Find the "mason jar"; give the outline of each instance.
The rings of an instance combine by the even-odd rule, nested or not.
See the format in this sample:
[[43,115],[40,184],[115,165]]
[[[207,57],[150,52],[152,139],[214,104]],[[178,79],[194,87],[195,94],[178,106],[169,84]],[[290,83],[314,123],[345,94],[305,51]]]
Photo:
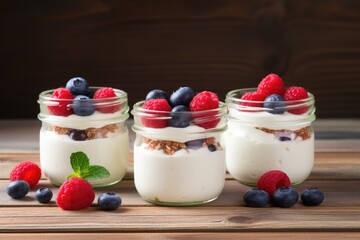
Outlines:
[[[111,175],[107,177],[88,181],[95,187],[106,186],[114,184],[122,180],[127,170],[128,165],[129,147],[129,137],[126,122],[129,116],[129,110],[127,97],[127,93],[118,89],[113,89],[115,93],[116,97],[112,97],[92,100],[91,105],[95,110],[91,115],[85,116],[80,116],[73,113],[72,112],[75,106],[75,100],[71,99],[57,99],[50,97],[55,90],[54,88],[40,93],[38,101],[40,108],[40,112],[37,116],[42,123],[40,134],[40,160],[42,171],[50,182],[55,185],[61,185],[74,171],[70,161],[71,153],[81,152],[85,153],[89,160],[89,165],[103,166]],[[61,106],[71,112],[68,116],[63,116],[53,113],[52,108]],[[90,92],[94,92],[101,87],[90,87]]]
[[[171,112],[150,110],[142,108],[144,101],[134,104],[132,112],[134,119],[133,129],[136,134],[136,138],[134,144],[134,178],[136,189],[143,199],[153,204],[175,206],[182,206],[197,205],[207,203],[217,199],[223,189],[225,181],[226,166],[225,159],[225,147],[222,141],[222,135],[226,128],[226,107],[224,103],[220,103],[219,107],[215,109],[195,112],[177,112],[175,117]],[[189,113],[192,119],[190,125],[184,128],[179,128],[166,126],[166,122],[174,118],[189,117]],[[165,127],[157,128],[148,127],[144,125],[144,121],[149,121],[161,123]]]
[[278,114],[274,114],[273,109],[263,107],[263,102],[257,101],[242,100],[241,98],[245,93],[252,92],[256,92],[256,89],[239,89],[231,91],[226,95],[226,104],[228,108],[228,129],[225,135],[226,143],[226,157],[227,169],[232,176],[240,182],[246,185],[252,186],[256,186],[259,177],[266,172],[272,170],[280,170],[286,173],[293,185],[298,184],[307,179],[312,170],[314,162],[314,133],[311,125],[315,118],[315,102],[314,97],[310,92],[308,98],[300,100],[278,102],[276,110]]

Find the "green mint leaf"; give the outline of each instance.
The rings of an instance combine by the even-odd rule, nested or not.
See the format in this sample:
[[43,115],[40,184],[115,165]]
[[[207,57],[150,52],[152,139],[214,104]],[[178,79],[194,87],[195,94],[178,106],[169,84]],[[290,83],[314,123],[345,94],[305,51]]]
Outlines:
[[70,174],[67,178],[67,180],[68,180],[75,177],[82,177],[80,175],[76,173],[74,173]]
[[108,170],[104,167],[97,165],[90,165],[87,172],[87,176],[82,177],[86,180],[93,180],[97,179],[106,178],[110,176],[110,174]]
[[80,151],[79,152],[75,152],[71,154],[70,158],[70,162],[73,169],[75,173],[79,174],[81,177],[81,173],[86,172],[89,167],[90,163],[89,159],[85,153]]

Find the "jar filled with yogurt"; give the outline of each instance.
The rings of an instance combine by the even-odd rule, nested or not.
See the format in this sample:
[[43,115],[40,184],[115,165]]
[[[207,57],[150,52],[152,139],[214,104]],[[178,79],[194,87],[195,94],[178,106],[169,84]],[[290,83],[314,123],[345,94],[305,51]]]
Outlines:
[[[40,160],[42,171],[51,183],[57,185],[61,185],[74,171],[70,158],[73,153],[80,152],[85,153],[89,160],[89,165],[94,166],[100,166],[104,168],[108,171],[106,176],[95,180],[89,178],[89,182],[95,187],[106,186],[114,184],[122,180],[127,170],[128,165],[129,145],[128,129],[125,123],[129,116],[128,112],[129,110],[127,97],[127,93],[121,90],[107,87],[89,87],[87,83],[83,78],[75,78],[70,80],[65,87],[45,91],[40,93],[38,102],[40,106],[40,112],[38,116],[42,123],[40,134]],[[84,83],[86,87],[77,92],[77,88]],[[73,86],[68,83],[72,82]]]
[[225,148],[221,137],[226,128],[226,105],[219,101],[217,95],[208,91],[204,91],[197,94],[189,87],[183,87],[174,92],[169,98],[162,90],[154,90],[149,93],[145,101],[141,101],[135,104],[132,111],[134,118],[133,130],[137,133],[134,145],[134,178],[136,189],[143,199],[154,204],[174,206],[184,206],[204,204],[217,199],[224,187],[226,170],[225,157]]
[[[294,86],[287,88],[283,86],[278,89],[276,93],[266,93],[267,89],[261,89],[265,84],[260,83],[258,88],[240,89],[234,90],[229,92],[226,97],[226,104],[228,108],[228,130],[226,133],[226,157],[227,169],[232,176],[240,182],[246,185],[255,186],[260,176],[266,172],[272,170],[280,170],[286,173],[290,180],[291,184],[298,184],[307,179],[312,170],[314,162],[314,133],[311,124],[315,119],[315,104],[314,96],[303,88]],[[269,80],[267,84],[271,85],[272,80]],[[269,76],[266,78],[272,78],[275,76]]]

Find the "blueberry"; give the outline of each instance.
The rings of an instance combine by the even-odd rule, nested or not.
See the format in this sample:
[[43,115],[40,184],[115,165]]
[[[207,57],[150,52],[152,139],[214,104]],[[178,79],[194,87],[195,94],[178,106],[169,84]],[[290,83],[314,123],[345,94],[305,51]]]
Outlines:
[[204,140],[202,139],[195,139],[197,140],[192,140],[185,143],[187,148],[191,149],[196,150],[202,147],[203,147],[204,143]]
[[298,194],[293,188],[289,187],[281,187],[274,191],[274,192],[272,196],[272,199],[275,205],[275,206],[279,207],[288,208],[292,206],[297,203],[299,197]]
[[286,105],[282,96],[276,94],[272,94],[265,98],[264,102],[263,107],[268,108],[273,110],[266,110],[270,113],[275,114],[283,114],[285,110]]
[[216,146],[213,144],[209,145],[208,146],[208,150],[211,152],[213,152],[217,150]]
[[312,206],[319,205],[324,199],[324,195],[322,191],[315,187],[313,187],[304,190],[301,195],[301,199],[304,205],[308,206]]
[[44,188],[39,188],[35,193],[35,198],[38,202],[43,203],[48,203],[52,198],[53,194],[51,190],[51,189],[43,187]]
[[173,108],[170,114],[171,118],[169,121],[169,125],[172,127],[180,128],[184,128],[190,125],[191,119],[192,119],[191,114],[189,110],[186,106],[182,105],[178,105]]
[[73,77],[75,78],[71,78],[66,84],[66,87],[72,94],[76,96],[77,95],[86,95],[88,91],[89,85],[87,81],[84,78],[80,77]]
[[23,198],[23,197],[27,195],[30,189],[29,185],[26,181],[22,180],[15,180],[17,181],[10,182],[10,183],[7,187],[7,194],[11,197],[15,199]]
[[245,193],[243,198],[245,203],[249,206],[252,207],[264,207],[269,203],[270,199],[269,194],[263,190],[257,189],[251,189]]
[[87,96],[83,95],[79,95],[77,96],[76,96],[73,102],[73,110],[76,115],[81,116],[87,116],[92,115],[95,111],[94,101]]
[[115,193],[107,192],[108,193],[104,193],[99,196],[98,201],[99,206],[102,210],[109,211],[115,210],[121,205],[122,201],[120,197],[116,194]]
[[72,131],[71,129],[69,136],[72,140],[79,141],[83,141],[87,139],[87,135],[85,131],[83,130],[79,130],[73,129]]
[[196,94],[194,90],[192,88],[188,87],[181,87],[173,93],[172,94],[170,97],[170,105],[173,107],[179,105],[183,105],[189,107],[189,105],[193,98]]
[[146,101],[152,99],[166,99],[169,103],[169,98],[167,94],[167,93],[162,90],[158,89],[153,89],[155,90],[150,91],[147,95],[145,99]]
[[290,138],[286,136],[283,136],[279,137],[279,140],[282,141],[291,141],[291,138]]

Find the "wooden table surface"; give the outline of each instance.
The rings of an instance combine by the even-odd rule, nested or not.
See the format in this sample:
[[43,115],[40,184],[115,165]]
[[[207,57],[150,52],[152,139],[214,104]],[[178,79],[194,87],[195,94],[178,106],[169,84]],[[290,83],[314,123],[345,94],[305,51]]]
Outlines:
[[[238,183],[228,174],[223,192],[217,200],[206,205],[191,207],[170,207],[156,206],[143,201],[136,191],[133,180],[132,152],[129,156],[130,168],[124,180],[114,186],[95,189],[97,196],[106,191],[116,192],[122,197],[123,203],[118,210],[111,212],[100,211],[96,202],[88,209],[79,211],[65,211],[56,206],[54,199],[48,204],[40,204],[34,198],[34,189],[22,200],[11,199],[6,193],[6,187],[9,182],[9,173],[14,166],[24,160],[39,162],[38,144],[37,140],[39,128],[37,121],[0,121],[0,239],[112,239],[121,237],[127,239],[263,239],[360,239],[360,160],[359,139],[349,137],[345,134],[355,129],[344,129],[350,125],[342,123],[344,131],[339,131],[329,122],[324,121],[316,126],[320,136],[325,132],[322,127],[327,126],[340,136],[336,139],[316,139],[315,166],[309,179],[295,188],[300,192],[308,187],[317,186],[325,193],[325,200],[321,205],[314,207],[303,206],[300,202],[291,208],[285,209],[273,207],[259,208],[246,207],[242,199],[244,192],[251,188]],[[58,188],[49,184],[43,177],[39,185],[50,187],[56,196]],[[359,120],[350,123],[357,128],[355,133],[360,131]]]

